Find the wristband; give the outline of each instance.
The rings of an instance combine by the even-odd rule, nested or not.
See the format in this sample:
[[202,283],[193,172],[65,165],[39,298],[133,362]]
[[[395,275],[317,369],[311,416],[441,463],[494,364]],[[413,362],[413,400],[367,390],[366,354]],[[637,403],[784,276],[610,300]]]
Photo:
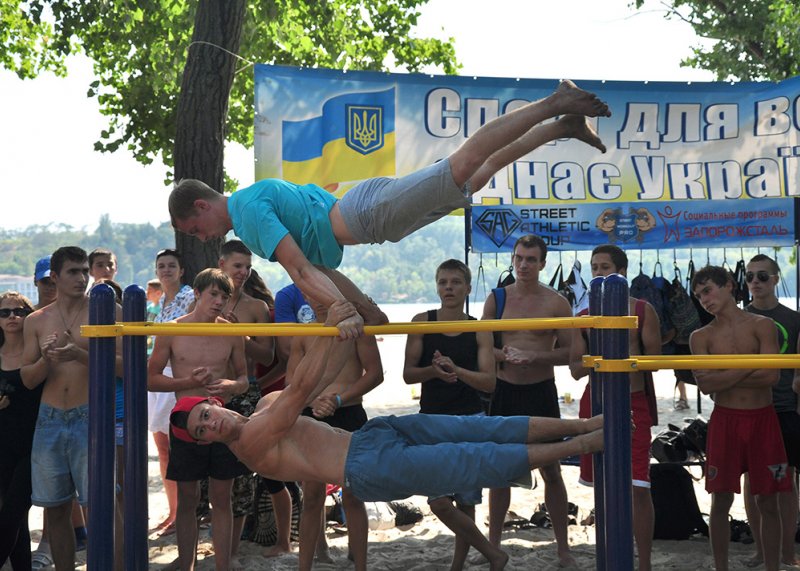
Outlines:
[[335,395],[337,409],[342,407],[342,399],[340,395],[338,394]]

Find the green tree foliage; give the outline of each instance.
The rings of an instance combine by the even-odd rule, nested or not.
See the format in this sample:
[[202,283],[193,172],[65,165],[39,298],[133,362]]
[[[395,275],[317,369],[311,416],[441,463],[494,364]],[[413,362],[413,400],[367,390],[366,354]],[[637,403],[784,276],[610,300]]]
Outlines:
[[[416,8],[423,0],[154,0],[109,2],[105,0],[0,0],[0,35],[9,41],[0,44],[0,63],[24,77],[32,77],[47,68],[63,73],[63,57],[81,51],[94,61],[95,80],[87,93],[97,98],[102,111],[110,120],[95,146],[98,151],[115,151],[123,146],[145,165],[158,156],[174,169],[174,178],[198,178],[221,192],[226,187],[231,191],[236,182],[224,177],[223,157],[225,140],[251,146],[254,119],[252,62],[351,69],[382,70],[391,58],[398,67],[414,72],[427,65],[439,65],[447,74],[457,70],[452,42],[414,37],[411,33],[419,15]],[[185,281],[191,281],[198,271],[216,261],[221,240],[200,244],[196,239],[176,233],[175,242],[186,263]]]
[[88,252],[98,247],[110,248],[118,257],[118,268],[117,281],[124,285],[135,283],[142,285],[154,277],[154,263],[155,253],[159,250],[171,246],[173,238],[172,227],[166,222],[156,227],[149,224],[118,224],[111,221],[108,215],[102,215],[97,228],[92,233],[84,228],[77,229],[68,225],[42,226],[32,226],[22,230],[0,230],[0,274],[32,276],[35,263],[38,259],[51,253],[61,246],[74,245],[81,247]]
[[[692,56],[681,62],[685,65],[714,72],[719,80],[734,80],[743,81],[766,80],[778,81],[800,74],[800,4],[795,0],[673,0],[666,2],[668,18],[677,18],[688,21],[700,37],[716,40],[710,47],[694,47]],[[635,0],[636,7],[641,8],[645,0]]]
[[[178,99],[184,67],[191,43],[199,2],[187,0],[108,1],[104,0],[0,0],[0,64],[23,78],[33,78],[46,69],[64,75],[64,58],[71,53],[82,52],[93,60],[96,79],[88,88],[88,96],[97,98],[102,112],[109,118],[109,126],[101,132],[95,148],[105,152],[125,148],[146,165],[159,155],[167,165],[172,165]],[[341,69],[384,70],[389,57],[401,68],[414,72],[428,65],[440,66],[447,74],[457,70],[452,41],[414,37],[412,32],[418,17],[417,7],[424,0],[254,0],[246,3],[234,82],[230,93],[225,138],[252,147],[254,115],[252,62]],[[223,10],[231,3],[222,2]]]

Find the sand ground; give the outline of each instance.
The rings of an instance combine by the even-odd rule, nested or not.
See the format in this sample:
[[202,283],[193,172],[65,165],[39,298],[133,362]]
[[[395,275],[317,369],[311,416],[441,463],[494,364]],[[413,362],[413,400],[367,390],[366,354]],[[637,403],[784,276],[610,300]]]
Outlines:
[[[430,513],[424,498],[416,497],[411,500],[425,512],[425,518],[410,529],[393,529],[369,532],[369,568],[377,570],[432,571],[449,569],[453,543],[453,534]],[[557,560],[552,531],[548,529],[511,527],[503,536],[503,545],[511,557],[507,569],[522,571],[556,569]],[[700,537],[685,541],[654,541],[653,564],[655,569],[713,569],[710,547],[706,538]],[[400,370],[387,367],[385,383],[366,397],[365,406],[370,416],[418,412],[418,407],[410,387],[403,383]],[[674,376],[670,370],[655,374],[661,426],[653,428],[653,436],[669,422],[677,424],[696,415],[696,388],[688,387],[691,410],[674,412],[673,394]],[[296,545],[294,553],[272,559],[264,558],[261,554],[264,548],[254,543],[242,542],[238,558],[246,570],[297,569]],[[569,526],[569,542],[581,569],[595,569],[595,527],[579,525]],[[167,512],[166,501],[161,488],[156,451],[151,441],[149,464],[149,510],[151,527],[160,522]],[[570,500],[579,506],[579,522],[594,505],[592,489],[578,484],[578,467],[564,466],[563,474]],[[560,395],[571,394],[572,403],[562,403],[562,416],[577,417],[578,399],[586,382],[572,380],[567,369],[561,366],[555,374]],[[513,489],[511,503],[512,517],[530,518],[537,504],[544,502],[542,482],[532,491]],[[332,565],[316,565],[316,569],[347,569],[353,567],[346,557],[346,534],[329,526],[327,536],[336,563]],[[149,543],[151,569],[162,569],[177,556],[173,535]],[[400,355],[401,363],[404,340],[401,336],[385,337],[380,344],[385,363]],[[198,570],[214,570],[213,552],[207,530],[201,536]],[[730,543],[731,569],[747,569],[743,562],[753,550],[752,544]],[[31,511],[31,527],[35,546],[41,531],[41,511],[35,508]],[[701,511],[708,512],[710,499],[699,480],[694,486]],[[488,494],[484,492],[484,503],[477,508],[477,521],[483,530],[488,532],[487,509]],[[737,496],[731,516],[745,520],[741,499]],[[713,403],[704,396],[701,400],[703,416],[708,417]],[[488,565],[468,564],[468,568],[488,568]],[[694,476],[700,476],[699,468],[693,468]]]

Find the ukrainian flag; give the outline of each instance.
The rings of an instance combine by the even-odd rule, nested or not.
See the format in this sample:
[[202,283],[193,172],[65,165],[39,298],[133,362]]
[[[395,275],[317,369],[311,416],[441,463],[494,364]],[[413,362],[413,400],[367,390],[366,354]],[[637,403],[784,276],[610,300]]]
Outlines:
[[284,179],[299,184],[313,183],[323,187],[344,182],[360,180],[378,176],[392,176],[396,174],[395,159],[395,87],[383,91],[349,93],[328,99],[323,105],[321,116],[301,121],[282,121],[282,170]]

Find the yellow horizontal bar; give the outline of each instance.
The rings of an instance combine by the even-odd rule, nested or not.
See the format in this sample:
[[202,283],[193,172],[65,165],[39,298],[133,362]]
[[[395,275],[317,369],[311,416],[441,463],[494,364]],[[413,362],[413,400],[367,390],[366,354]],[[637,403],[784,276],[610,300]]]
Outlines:
[[[338,336],[338,329],[317,324],[273,323],[256,324],[248,323],[179,323],[122,322],[111,325],[81,325],[81,335],[88,338],[97,337],[114,337],[127,335],[231,336]],[[365,333],[371,335],[445,333],[484,331],[543,330],[556,329],[593,328],[635,329],[638,319],[634,316],[609,317],[595,316],[582,317],[488,320],[468,320],[444,322],[402,322],[376,326],[364,326]]]
[[620,372],[653,371],[664,369],[783,369],[800,368],[800,354],[766,355],[744,355],[740,354],[728,355],[712,355],[680,356],[667,355],[655,356],[635,356],[628,359],[602,359],[601,357],[585,355],[582,360],[584,367],[591,368],[598,372]]

